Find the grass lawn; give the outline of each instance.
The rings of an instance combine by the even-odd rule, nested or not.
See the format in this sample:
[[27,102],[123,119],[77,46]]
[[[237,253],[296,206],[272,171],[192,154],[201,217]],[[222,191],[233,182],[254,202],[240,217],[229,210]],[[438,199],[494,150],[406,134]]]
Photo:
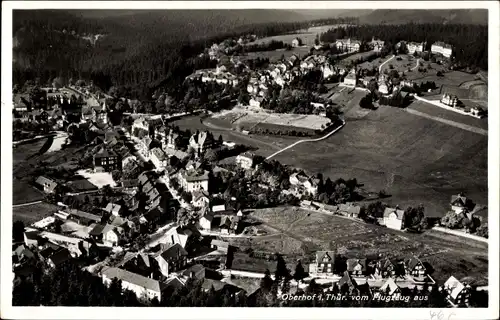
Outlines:
[[323,33],[331,29],[337,27],[334,25],[327,25],[323,26],[312,27],[307,29],[299,30],[296,32],[287,34],[268,37],[257,39],[254,43],[264,43],[269,42],[273,40],[291,44],[292,40],[298,37],[302,40],[304,45],[309,46],[313,46],[317,34]]
[[275,50],[267,51],[253,52],[249,52],[244,55],[234,56],[238,59],[243,62],[250,59],[263,58],[269,58],[270,63],[276,62],[280,60],[283,55],[286,60],[294,54],[301,58],[310,52],[310,47],[303,46],[305,47],[300,47],[292,48],[292,50]]
[[[351,55],[341,60],[337,63],[338,66],[342,66],[344,67],[348,65],[353,61],[357,59],[367,57],[373,55],[375,56],[377,53],[373,51],[370,51],[366,52],[362,52]],[[367,67],[370,62],[363,62],[365,63],[359,65],[360,67],[365,68],[363,65],[366,64]],[[380,59],[375,59],[371,62],[375,63]],[[382,61],[384,61],[388,58],[382,58]]]
[[13,181],[13,187],[12,191],[13,195],[13,205],[32,202],[43,200],[45,196],[44,193],[28,183],[14,178]]
[[60,207],[44,202],[31,205],[17,207],[13,208],[13,221],[19,220],[24,222],[26,226],[27,225],[31,224],[51,215],[60,210]]
[[[296,241],[315,244],[311,251],[305,252],[304,261],[312,260],[315,250],[333,250],[348,257],[372,257],[376,258],[379,254],[384,257],[407,258],[415,255],[430,263],[435,270],[433,276],[440,281],[444,281],[452,274],[458,278],[466,276],[481,278],[487,275],[488,266],[487,245],[482,243],[459,240],[446,237],[435,237],[430,234],[413,234],[400,232],[382,227],[366,224],[336,216],[331,216],[319,213],[311,212],[297,208],[282,207],[254,210],[250,215],[262,221],[267,225],[280,230],[294,237],[289,246],[296,245]],[[253,242],[264,243],[255,238]]]

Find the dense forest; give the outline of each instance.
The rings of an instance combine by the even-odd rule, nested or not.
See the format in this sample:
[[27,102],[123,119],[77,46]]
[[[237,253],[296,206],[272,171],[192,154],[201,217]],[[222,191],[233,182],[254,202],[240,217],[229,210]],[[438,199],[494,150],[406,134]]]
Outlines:
[[[14,11],[14,45],[13,82],[21,85],[28,80],[38,80],[38,84],[45,84],[56,77],[91,80],[99,87],[106,91],[113,85],[132,87],[130,95],[141,99],[149,98],[156,87],[177,85],[196,68],[206,67],[207,61],[199,62],[198,55],[208,46],[228,38],[238,37],[243,34],[254,34],[261,37],[286,33],[313,25],[351,21],[347,18],[292,22],[288,19],[270,20],[272,17],[256,19],[243,19],[241,12],[234,14],[232,10],[220,11],[183,10],[152,15],[142,13],[131,16],[118,16],[110,18],[89,18],[63,11],[45,10],[41,11]],[[96,41],[95,35],[100,35]],[[257,16],[257,12],[250,15]]]
[[488,27],[480,25],[452,24],[416,24],[410,23],[401,25],[363,25],[355,27],[332,29],[323,34],[320,39],[325,42],[333,42],[337,39],[348,38],[355,38],[364,41],[371,41],[372,37],[378,38],[386,41],[386,44],[393,45],[400,41],[422,42],[426,41],[426,49],[430,49],[432,43],[440,41],[447,43],[453,46],[453,54],[454,60],[458,67],[476,67],[487,70],[488,66]]

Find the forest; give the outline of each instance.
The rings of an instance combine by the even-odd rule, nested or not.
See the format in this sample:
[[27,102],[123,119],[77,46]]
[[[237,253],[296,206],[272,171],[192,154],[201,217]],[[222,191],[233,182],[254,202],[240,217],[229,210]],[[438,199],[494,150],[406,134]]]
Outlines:
[[[285,21],[270,17],[250,20],[242,18],[242,13],[232,14],[216,11],[180,11],[178,16],[187,18],[181,19],[171,12],[151,16],[139,14],[130,19],[121,16],[110,18],[91,18],[59,10],[48,10],[28,11],[14,11],[13,35],[14,39],[13,83],[22,85],[28,80],[35,80],[41,85],[51,82],[55,77],[92,80],[95,85],[106,91],[112,86],[121,86],[126,88],[131,98],[147,99],[159,87],[168,87],[178,85],[197,68],[204,68],[208,62],[198,55],[213,43],[218,43],[228,38],[235,38],[245,34],[254,34],[259,37],[270,36],[286,33],[313,25],[349,21],[348,18],[293,22],[287,19]],[[95,40],[97,34],[102,36]]]
[[488,27],[481,25],[457,24],[419,24],[409,23],[398,25],[364,25],[353,27],[331,29],[321,35],[320,40],[326,42],[334,42],[338,39],[348,38],[352,38],[367,42],[371,41],[372,38],[384,40],[386,45],[395,45],[398,41],[421,42],[426,42],[426,49],[430,50],[431,45],[435,42],[441,41],[449,44],[453,46],[453,55],[454,61],[458,68],[477,67],[484,70],[488,70]]

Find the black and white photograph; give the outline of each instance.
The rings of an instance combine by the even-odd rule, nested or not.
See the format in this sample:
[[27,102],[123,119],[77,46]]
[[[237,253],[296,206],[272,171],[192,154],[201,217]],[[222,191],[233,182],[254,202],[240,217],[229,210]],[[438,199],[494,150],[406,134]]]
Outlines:
[[499,7],[498,2],[413,2],[303,1],[84,2],[7,1],[3,3],[2,35],[2,319],[109,318],[192,318],[229,319],[259,318],[428,319],[492,319],[498,317],[498,207]]

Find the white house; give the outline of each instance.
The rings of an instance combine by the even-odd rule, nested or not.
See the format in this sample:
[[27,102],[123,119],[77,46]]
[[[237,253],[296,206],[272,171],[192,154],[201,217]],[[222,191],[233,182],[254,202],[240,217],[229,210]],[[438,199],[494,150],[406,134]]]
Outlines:
[[211,228],[212,222],[214,217],[212,213],[207,212],[202,216],[200,217],[199,221],[199,225],[202,230],[211,230]]
[[424,43],[408,42],[410,43],[407,43],[408,54],[412,54],[416,52],[423,52],[424,50]]
[[327,79],[336,74],[335,69],[334,67],[327,63],[321,66],[321,70],[323,74],[323,78],[326,79]]
[[251,169],[253,165],[253,163],[254,155],[248,152],[244,152],[246,153],[241,154],[236,157],[236,163],[241,167],[245,169]]
[[154,254],[154,258],[158,263],[160,271],[164,276],[168,277],[170,273],[183,269],[187,263],[187,258],[188,252],[179,244],[173,244],[169,245],[160,245],[161,248],[160,251]]
[[187,171],[181,174],[179,181],[184,190],[188,192],[198,191],[203,190],[208,190],[209,176],[209,171],[203,171],[203,173],[200,173],[195,170],[190,170],[192,171]]
[[114,278],[121,280],[122,285],[122,289],[131,291],[135,293],[138,298],[145,298],[150,300],[156,298],[160,301],[161,299],[161,287],[159,281],[145,277],[141,275],[134,273],[128,271],[123,269],[105,266],[101,271],[101,276],[103,283],[109,286]]
[[343,84],[349,86],[355,86],[356,84],[356,72],[354,68],[353,68],[344,79]]
[[451,57],[452,53],[452,46],[443,42],[436,42],[431,45],[431,52],[434,54],[440,54],[447,58]]
[[113,203],[108,203],[105,209],[103,210],[105,211],[112,214],[114,216],[120,216],[123,212],[123,207],[117,204]]
[[292,43],[292,47],[298,47],[302,45],[302,41],[301,39],[297,37],[298,38],[295,38],[293,39],[291,45]]
[[168,160],[166,155],[162,149],[158,148],[153,148],[151,151],[150,159],[157,169],[161,169],[165,168],[168,164]]
[[456,107],[459,101],[457,97],[457,96],[444,93],[440,101],[447,106]]
[[398,230],[402,230],[403,228],[403,221],[404,210],[400,210],[397,206],[396,208],[386,208],[384,211],[384,216],[383,218],[385,226],[392,229]]
[[383,295],[387,294],[390,296],[398,296],[401,294],[401,290],[399,286],[396,283],[393,278],[389,278],[380,288],[379,290]]
[[470,292],[470,286],[463,283],[458,280],[452,275],[444,284],[443,288],[447,294],[447,300],[455,306],[466,306],[469,304]]
[[463,196],[465,195],[461,193],[457,195],[453,195],[450,202],[451,208],[456,214],[460,214],[464,213],[469,210],[467,206],[470,201],[467,197]]
[[96,224],[95,226],[89,233],[90,236],[98,240],[101,240],[104,245],[113,247],[117,245],[119,240],[119,232],[121,228],[108,224]]

